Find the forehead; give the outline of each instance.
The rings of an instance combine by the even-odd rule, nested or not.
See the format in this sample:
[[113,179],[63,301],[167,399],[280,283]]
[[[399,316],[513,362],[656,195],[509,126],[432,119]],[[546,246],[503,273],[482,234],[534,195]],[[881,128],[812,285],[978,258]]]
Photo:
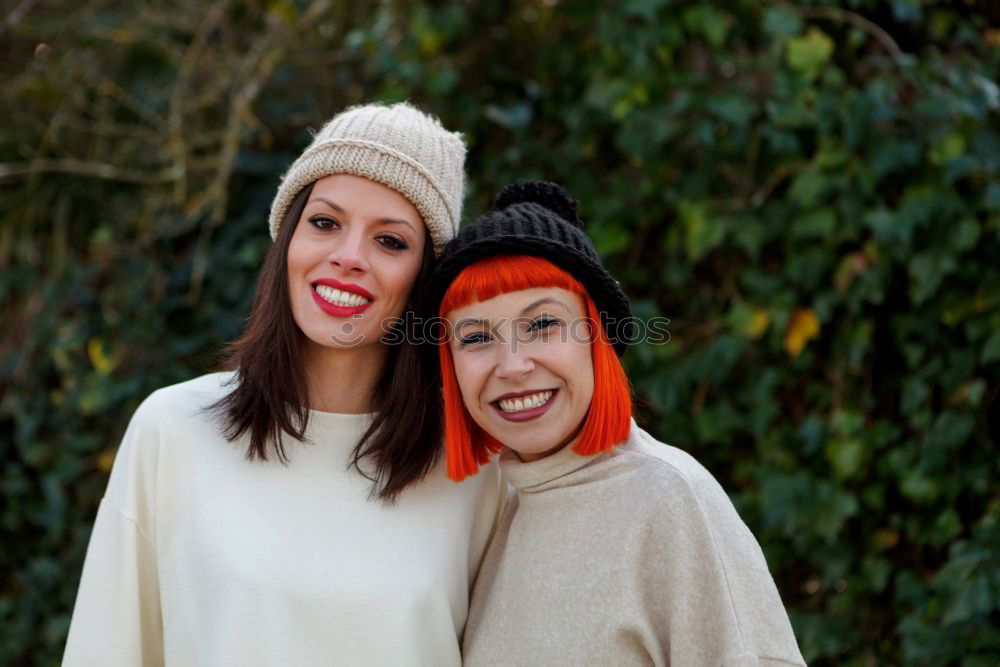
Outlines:
[[408,221],[419,229],[423,229],[423,220],[415,206],[405,197],[394,189],[368,178],[347,174],[335,174],[317,180],[310,195],[309,204],[323,207],[328,201],[348,214],[374,218],[392,218]]
[[469,318],[488,320],[517,317],[523,314],[525,310],[536,304],[531,312],[542,310],[564,315],[583,316],[583,306],[581,298],[573,292],[557,287],[527,289],[505,293],[484,301],[476,301],[449,312],[446,318],[452,321]]

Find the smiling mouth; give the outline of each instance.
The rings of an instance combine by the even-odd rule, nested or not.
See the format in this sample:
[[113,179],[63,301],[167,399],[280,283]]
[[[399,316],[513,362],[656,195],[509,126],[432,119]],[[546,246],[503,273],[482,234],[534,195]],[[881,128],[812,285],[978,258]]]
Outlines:
[[549,403],[557,391],[549,389],[516,398],[504,399],[498,399],[492,403],[505,414],[516,414],[539,408]]
[[318,284],[314,284],[313,288],[317,295],[325,301],[335,306],[348,308],[364,306],[371,302],[369,298],[341,290],[326,285]]

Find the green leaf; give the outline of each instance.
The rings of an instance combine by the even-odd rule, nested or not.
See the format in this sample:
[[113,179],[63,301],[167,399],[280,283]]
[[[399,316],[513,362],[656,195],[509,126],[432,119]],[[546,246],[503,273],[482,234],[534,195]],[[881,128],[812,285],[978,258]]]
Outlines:
[[974,248],[979,239],[980,234],[978,222],[974,219],[970,218],[964,218],[958,222],[949,237],[951,247],[957,252],[965,252]]
[[693,261],[698,261],[711,249],[721,242],[725,235],[725,229],[720,220],[711,216],[705,203],[681,199],[678,203],[678,211],[685,234],[685,247],[689,258]]
[[801,73],[808,79],[814,79],[830,58],[834,49],[834,41],[817,27],[810,27],[804,35],[797,37],[790,38],[786,44],[786,61],[792,69]]
[[929,502],[935,500],[938,496],[940,492],[939,486],[935,480],[925,475],[918,470],[914,469],[905,472],[900,483],[900,489],[904,496],[918,502]]
[[655,18],[658,11],[663,7],[669,4],[670,0],[629,0],[622,5],[622,10],[627,14],[639,17],[647,20],[651,20]]
[[827,178],[823,173],[815,170],[807,170],[798,174],[793,181],[789,193],[789,197],[803,207],[809,207],[816,204],[825,191]]
[[1000,328],[992,333],[983,346],[981,356],[981,360],[983,364],[991,363],[1000,358]]
[[926,436],[925,443],[928,448],[951,448],[963,442],[971,435],[974,425],[974,421],[970,415],[949,410],[942,413],[936,420]]
[[795,235],[802,238],[827,238],[832,234],[836,226],[837,220],[836,212],[833,208],[825,207],[808,212],[797,219],[794,224],[793,230]]
[[959,266],[953,256],[936,251],[930,251],[916,255],[909,263],[908,270],[911,281],[911,297],[914,303],[918,305],[923,303],[937,291],[944,278]]
[[900,404],[900,408],[903,413],[909,414],[922,403],[926,400],[930,391],[926,381],[919,377],[913,376],[905,379],[903,385],[903,390]]
[[596,248],[601,256],[607,256],[620,252],[629,246],[632,238],[627,229],[619,225],[592,223],[587,227],[587,231]]
[[703,35],[713,47],[720,47],[725,41],[729,28],[731,17],[719,11],[711,3],[689,7],[682,13],[682,20],[691,33]]
[[863,466],[867,458],[867,449],[865,443],[858,439],[833,439],[828,442],[824,450],[827,461],[830,463],[835,476],[840,479],[845,479],[855,476]]
[[931,149],[929,155],[929,159],[932,164],[941,165],[964,154],[966,150],[966,142],[964,136],[957,132],[951,132],[940,139]]
[[779,7],[767,7],[764,11],[764,19],[763,23],[764,31],[774,39],[783,39],[799,33],[802,27],[802,21],[798,14],[792,10]]

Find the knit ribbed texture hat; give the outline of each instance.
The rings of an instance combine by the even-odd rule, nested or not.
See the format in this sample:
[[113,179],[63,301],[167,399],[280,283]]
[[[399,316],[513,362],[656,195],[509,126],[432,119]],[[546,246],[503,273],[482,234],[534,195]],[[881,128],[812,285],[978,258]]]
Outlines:
[[323,177],[336,174],[349,174],[364,177],[388,186],[406,197],[420,213],[429,231],[436,256],[458,230],[463,199],[465,147],[461,135],[445,130],[438,120],[405,103],[399,103],[389,106],[374,104],[352,107],[335,116],[316,134],[311,144],[285,173],[271,208],[269,223],[272,240],[277,237],[278,230],[294,198],[302,188]]
[[542,181],[533,181],[506,186],[497,196],[490,211],[459,231],[458,235],[446,246],[429,284],[422,312],[434,318],[449,286],[465,268],[483,259],[503,255],[526,255],[544,258],[567,272],[581,282],[598,308],[609,339],[620,357],[636,333],[629,302],[620,285],[603,266],[596,250],[583,229],[584,224],[578,214],[578,204],[565,189],[556,184]]

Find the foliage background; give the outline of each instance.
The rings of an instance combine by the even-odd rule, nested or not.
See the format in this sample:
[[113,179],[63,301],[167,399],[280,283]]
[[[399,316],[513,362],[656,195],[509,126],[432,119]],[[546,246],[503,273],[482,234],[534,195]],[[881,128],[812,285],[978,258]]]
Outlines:
[[57,664],[93,518],[119,438],[134,407],[153,389],[214,369],[219,347],[240,332],[267,237],[265,219],[278,177],[326,118],[351,103],[410,99],[465,133],[470,149],[467,219],[486,208],[492,193],[511,180],[542,176],[563,183],[581,200],[589,232],[643,315],[670,317],[671,343],[630,350],[627,359],[647,426],[662,439],[693,452],[718,477],[763,545],[809,664],[997,665],[1000,658],[1000,450],[997,439],[1000,362],[1000,30],[996,3],[905,0],[807,4],[751,0],[481,0],[476,2],[186,1],[48,3],[20,0],[0,16],[0,297],[4,309],[0,341],[0,522],[0,664]]

